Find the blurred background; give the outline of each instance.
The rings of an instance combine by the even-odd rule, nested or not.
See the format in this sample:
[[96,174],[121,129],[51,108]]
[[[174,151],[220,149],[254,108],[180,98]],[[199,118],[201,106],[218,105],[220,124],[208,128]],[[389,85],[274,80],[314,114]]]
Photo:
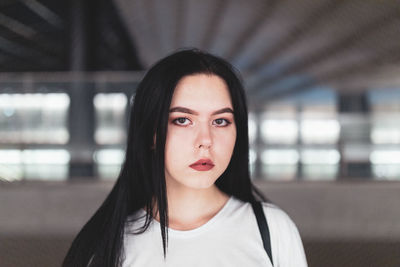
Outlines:
[[105,198],[116,179],[124,156],[128,111],[138,83],[148,68],[159,59],[181,47],[196,47],[226,58],[241,72],[247,93],[249,109],[250,161],[253,182],[274,202],[287,211],[296,223],[303,239],[309,266],[400,266],[400,97],[400,2],[395,0],[357,0],[341,1],[319,0],[108,0],[0,0],[0,267],[32,266],[59,266],[73,238]]

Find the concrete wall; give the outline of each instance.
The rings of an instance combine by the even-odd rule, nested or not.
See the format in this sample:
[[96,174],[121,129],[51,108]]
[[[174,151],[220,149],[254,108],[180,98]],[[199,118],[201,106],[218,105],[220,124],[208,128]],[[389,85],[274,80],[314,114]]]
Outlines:
[[[355,267],[376,266],[395,267],[400,266],[400,208],[400,183],[387,182],[274,182],[257,181],[256,185],[274,202],[288,212],[299,228],[303,240],[309,267]],[[9,267],[38,266],[42,267],[60,266],[63,259],[75,235],[98,207],[111,189],[113,182],[84,182],[64,182],[60,183],[26,182],[15,184],[0,184],[0,267]]]
[[[315,240],[345,239],[370,240],[400,240],[400,183],[391,182],[275,182],[256,181],[255,184],[275,203],[288,212],[297,225],[303,238]],[[25,182],[17,184],[0,184],[0,234],[47,234],[74,235],[90,217],[98,207],[111,189],[113,182],[59,182],[55,183],[47,182]]]

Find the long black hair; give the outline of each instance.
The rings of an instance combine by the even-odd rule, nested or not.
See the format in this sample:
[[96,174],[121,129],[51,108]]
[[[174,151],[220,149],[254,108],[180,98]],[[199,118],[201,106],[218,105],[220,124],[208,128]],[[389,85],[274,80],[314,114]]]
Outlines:
[[[261,192],[255,188],[250,179],[249,166],[248,115],[245,93],[240,79],[235,69],[226,61],[218,57],[196,49],[190,49],[176,52],[162,59],[150,68],[138,86],[136,92],[130,114],[129,129],[125,159],[116,183],[104,202],[75,238],[63,262],[63,267],[98,266],[116,267],[121,265],[123,258],[123,242],[126,224],[132,214],[142,208],[147,211],[146,220],[142,228],[134,234],[143,233],[148,227],[154,215],[154,207],[159,211],[161,232],[165,258],[168,239],[168,213],[165,178],[164,174],[165,164],[164,152],[166,139],[169,110],[173,93],[178,82],[187,75],[200,74],[217,75],[225,81],[229,90],[234,112],[234,116],[237,132],[233,154],[228,167],[215,183],[220,190],[241,200],[247,202],[258,200],[267,201]],[[132,253],[140,253],[139,250]]]

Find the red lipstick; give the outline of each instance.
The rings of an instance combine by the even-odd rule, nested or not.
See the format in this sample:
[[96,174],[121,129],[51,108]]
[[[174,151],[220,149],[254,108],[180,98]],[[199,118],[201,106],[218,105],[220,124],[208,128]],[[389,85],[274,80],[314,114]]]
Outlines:
[[196,162],[190,165],[190,167],[198,171],[207,171],[213,168],[214,166],[213,162],[211,160],[207,159],[201,159]]

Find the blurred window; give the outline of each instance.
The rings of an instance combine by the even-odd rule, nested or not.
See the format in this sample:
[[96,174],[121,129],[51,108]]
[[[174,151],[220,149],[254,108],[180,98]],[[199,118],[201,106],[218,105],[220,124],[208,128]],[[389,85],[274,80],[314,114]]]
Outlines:
[[372,151],[370,155],[370,159],[372,166],[372,172],[375,178],[381,180],[400,180],[400,149],[386,148],[387,149],[381,148],[377,148]]
[[371,121],[372,121],[370,138],[373,144],[400,144],[400,89],[384,89],[380,90],[369,91],[369,98],[371,109],[372,116]]
[[124,154],[124,150],[120,149],[102,149],[96,151],[93,156],[96,167],[96,172],[97,176],[101,179],[116,179],[120,171],[122,163],[123,163],[125,155]]
[[252,144],[256,141],[257,135],[257,124],[256,119],[254,113],[250,112],[249,111],[248,123],[248,127],[249,143]]
[[63,149],[29,149],[23,150],[9,149],[0,150],[0,180],[12,181],[24,179],[33,180],[63,180],[67,179],[70,159],[70,155],[69,152]]
[[112,144],[121,144],[125,142],[126,136],[126,115],[127,103],[128,101],[126,95],[122,93],[99,93],[94,97],[95,115],[96,113],[95,139],[96,143],[101,145]]
[[302,164],[302,178],[309,180],[330,180],[335,179],[338,173],[339,169],[340,156],[339,152],[335,149],[319,149],[308,148],[302,150],[300,156],[300,160]]
[[264,143],[277,144],[296,144],[298,137],[298,124],[296,120],[296,108],[293,104],[289,103],[282,103],[280,104],[272,105],[268,107],[266,111],[261,115],[262,120],[261,125],[261,137]]
[[51,93],[43,94],[0,94],[0,143],[8,143],[15,144],[22,143],[45,144],[66,144],[69,139],[69,134],[67,126],[68,112],[70,101],[69,96],[64,93]]
[[257,158],[257,154],[255,150],[256,149],[250,148],[249,151],[249,165],[251,177],[255,174],[255,170]]
[[369,157],[371,164],[372,174],[375,179],[382,180],[400,180],[400,89],[394,88],[380,88],[382,89],[370,91],[368,94],[369,103],[371,108],[371,126],[370,139],[372,144],[372,148]]
[[262,174],[266,179],[273,180],[291,180],[296,178],[297,174],[297,167],[299,160],[299,154],[297,150],[293,149],[267,149],[262,152],[261,156],[262,168]]
[[309,98],[304,97],[301,101],[300,124],[300,132],[301,142],[304,144],[335,144],[338,142],[340,135],[340,125],[338,119],[338,114],[336,108],[336,104],[335,95],[331,92],[327,90],[322,90],[324,91],[310,92]]

